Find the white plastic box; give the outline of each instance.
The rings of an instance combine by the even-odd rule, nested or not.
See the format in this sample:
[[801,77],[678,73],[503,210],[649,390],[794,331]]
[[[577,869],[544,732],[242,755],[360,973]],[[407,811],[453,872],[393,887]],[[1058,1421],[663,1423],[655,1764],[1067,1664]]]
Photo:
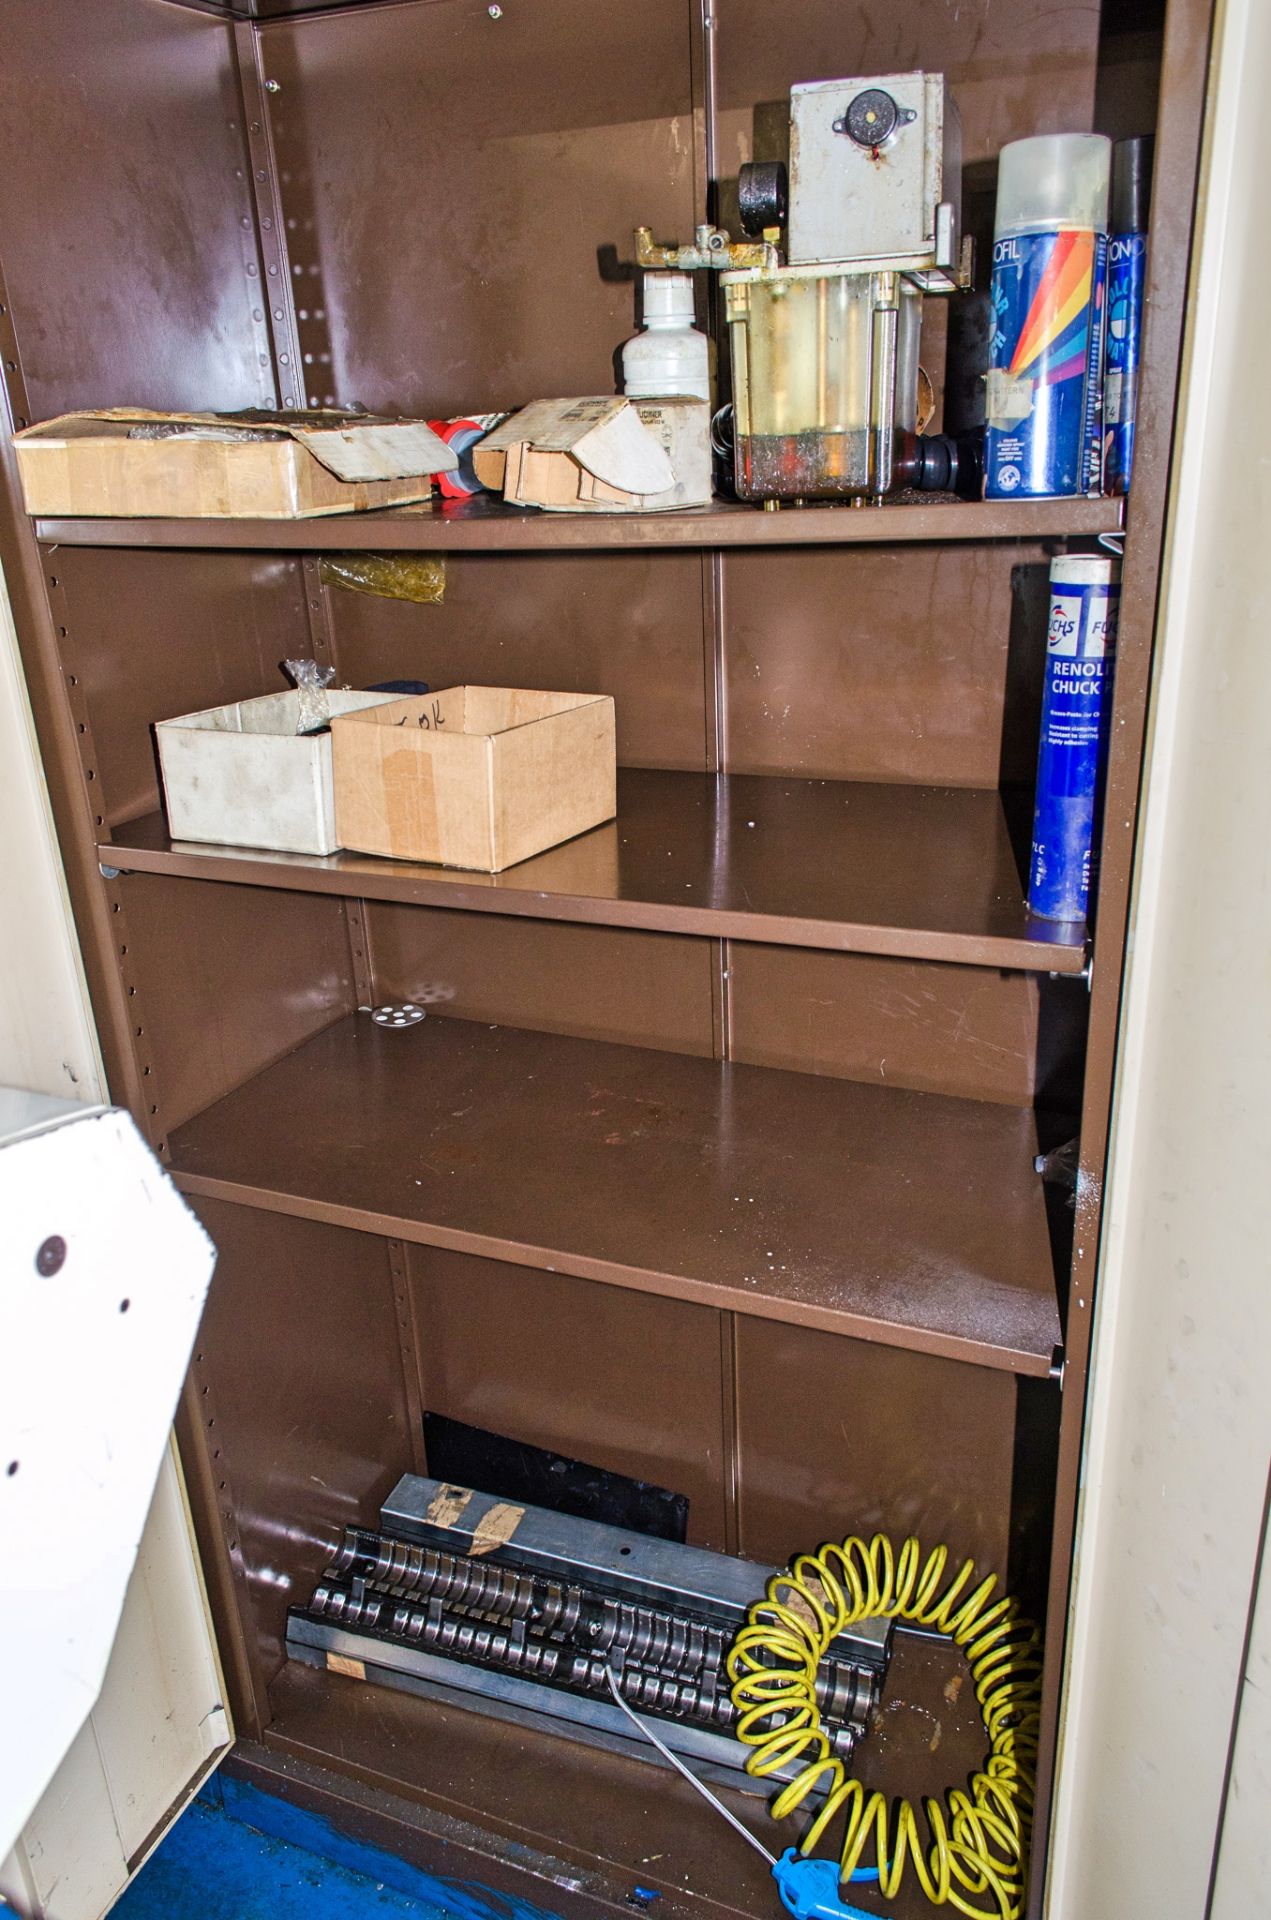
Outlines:
[[[296,735],[300,695],[291,690],[158,722],[156,734],[172,839],[324,855],[337,851],[330,732]],[[393,693],[329,690],[326,699],[331,718],[399,699]]]

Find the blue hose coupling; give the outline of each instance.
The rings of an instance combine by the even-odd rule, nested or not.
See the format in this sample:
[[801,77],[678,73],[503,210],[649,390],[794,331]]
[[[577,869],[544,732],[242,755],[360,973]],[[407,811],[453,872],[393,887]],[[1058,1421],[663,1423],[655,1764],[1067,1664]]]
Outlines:
[[[795,1920],[880,1920],[880,1916],[869,1914],[843,1901],[840,1892],[839,1866],[834,1860],[805,1857],[794,1848],[790,1848],[773,1864],[772,1873],[777,1883],[782,1903]],[[852,1876],[853,1881],[877,1881],[878,1869],[856,1869]]]

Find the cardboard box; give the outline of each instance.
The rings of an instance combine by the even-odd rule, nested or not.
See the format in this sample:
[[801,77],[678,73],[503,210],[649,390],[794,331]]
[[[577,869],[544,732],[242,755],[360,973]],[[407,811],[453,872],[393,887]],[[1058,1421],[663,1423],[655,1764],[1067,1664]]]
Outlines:
[[35,516],[298,518],[406,504],[430,498],[433,474],[455,468],[457,457],[423,421],[385,421],[341,414],[160,414],[133,409],[66,415],[17,433],[14,442],[27,512]]
[[[296,735],[300,695],[291,690],[158,722],[156,734],[172,839],[326,855],[339,849],[335,826],[331,732]],[[396,694],[328,690],[328,710],[333,717],[371,706],[396,704]]]
[[363,852],[490,872],[498,872],[614,817],[616,810],[615,704],[610,696],[474,686],[462,686],[341,717],[333,723],[337,831],[342,845]]
[[561,511],[622,512],[671,510],[710,504],[711,494],[710,408],[706,402],[686,397],[637,401],[612,396],[535,402],[506,421],[472,450],[473,467],[482,484],[514,503]]

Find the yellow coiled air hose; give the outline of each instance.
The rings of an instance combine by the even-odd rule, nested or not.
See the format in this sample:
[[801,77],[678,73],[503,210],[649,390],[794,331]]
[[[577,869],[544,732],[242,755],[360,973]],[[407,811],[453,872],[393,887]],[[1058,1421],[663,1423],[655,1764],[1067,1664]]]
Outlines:
[[[998,1582],[990,1575],[976,1587],[974,1562],[966,1561],[943,1594],[939,1592],[949,1553],[940,1545],[923,1561],[918,1541],[910,1536],[895,1555],[889,1539],[877,1534],[869,1544],[854,1537],[795,1559],[789,1572],[775,1575],[735,1639],[726,1662],[741,1740],[753,1749],[745,1769],[761,1779],[792,1763],[800,1768],[771,1804],[774,1818],[785,1818],[818,1789],[827,1795],[801,1844],[808,1855],[841,1810],[847,1813],[839,1873],[846,1882],[873,1840],[882,1895],[894,1897],[909,1859],[929,1902],[951,1905],[973,1920],[1018,1920],[1023,1904],[1037,1755],[1041,1662],[1041,1637],[1008,1596],[990,1604]],[[966,1654],[990,1745],[988,1756],[966,1791],[954,1787],[944,1801],[925,1801],[929,1838],[923,1843],[914,1806],[900,1801],[889,1827],[887,1798],[848,1778],[823,1731],[815,1694],[818,1667],[834,1637],[857,1622],[882,1616],[948,1635]]]

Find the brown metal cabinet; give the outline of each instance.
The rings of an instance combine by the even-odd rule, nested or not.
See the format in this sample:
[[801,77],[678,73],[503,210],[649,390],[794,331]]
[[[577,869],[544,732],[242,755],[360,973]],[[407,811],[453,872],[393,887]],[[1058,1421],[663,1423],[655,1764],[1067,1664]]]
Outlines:
[[[572,1912],[622,1909],[634,1879],[663,1895],[667,1915],[774,1911],[766,1871],[677,1782],[650,1769],[286,1662],[284,1609],[317,1576],[335,1528],[373,1513],[401,1471],[425,1466],[421,1412],[443,1412],[685,1493],[695,1541],[770,1559],[849,1531],[916,1532],[1003,1575],[1049,1623],[1040,1845],[1053,1755],[1104,1146],[1207,49],[1209,0],[972,0],[962,7],[767,0],[400,0],[395,4],[35,0],[6,9],[0,126],[0,335],[11,425],[83,406],[235,407],[339,402],[432,415],[609,387],[612,353],[634,325],[628,237],[637,220],[672,238],[727,204],[739,164],[793,81],[920,65],[945,72],[963,111],[971,224],[991,224],[994,155],[1006,139],[1067,127],[1158,133],[1150,292],[1100,907],[1093,951],[1029,933],[1019,872],[1037,734],[1039,625],[1048,557],[1123,525],[1118,501],[708,511],[601,521],[477,508],[305,522],[25,521],[11,475],[2,544],[114,1097],[130,1105],[215,1237],[221,1258],[184,1403],[181,1444],[240,1737],[237,1762],[254,1778],[433,1868]],[[151,729],[157,719],[280,687],[278,662],[311,652],[354,685],[401,676],[607,691],[617,699],[621,804],[616,824],[494,879],[370,860],[190,850],[166,838]],[[903,1653],[860,1771],[893,1791],[940,1790],[977,1756],[978,1723],[944,1648]],[[445,554],[445,604],[416,607],[328,589],[319,556],[352,548]],[[1076,1218],[1032,1164],[1081,1125]],[[429,1004],[423,1027],[385,1032],[358,1010],[404,996]],[[923,352],[940,390],[946,314],[933,311]]]

